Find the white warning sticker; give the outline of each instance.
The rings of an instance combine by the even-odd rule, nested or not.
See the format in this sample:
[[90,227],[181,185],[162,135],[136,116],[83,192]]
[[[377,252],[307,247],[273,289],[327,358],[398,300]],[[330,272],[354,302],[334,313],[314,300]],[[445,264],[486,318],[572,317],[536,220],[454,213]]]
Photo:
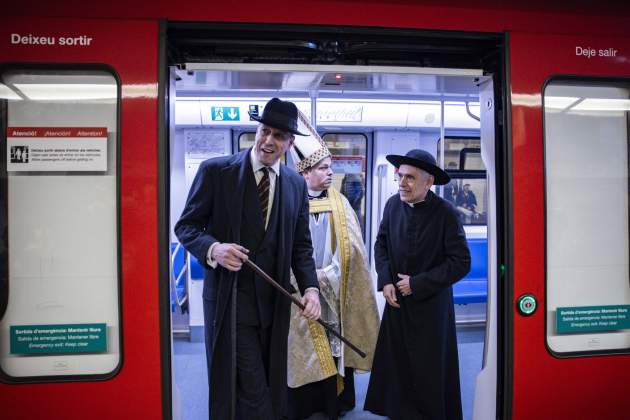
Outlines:
[[27,171],[107,171],[107,128],[103,127],[8,127],[7,132],[7,172]]

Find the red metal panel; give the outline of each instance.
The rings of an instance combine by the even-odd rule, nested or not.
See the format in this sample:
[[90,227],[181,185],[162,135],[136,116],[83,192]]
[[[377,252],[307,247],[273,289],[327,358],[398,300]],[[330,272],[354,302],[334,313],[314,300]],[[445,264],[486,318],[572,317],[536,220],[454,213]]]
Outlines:
[[[20,419],[113,419],[136,418],[158,419],[162,417],[161,394],[158,288],[157,237],[157,134],[158,22],[51,19],[1,18],[0,23],[0,62],[73,63],[96,63],[109,65],[118,73],[122,85],[120,150],[121,224],[123,361],[120,372],[112,380],[97,382],[80,382],[16,385],[0,384],[0,404],[3,418]],[[85,36],[93,38],[89,46],[16,45],[11,43],[11,33],[44,36]]]
[[[514,376],[513,419],[618,419],[626,417],[630,409],[627,386],[623,385],[630,370],[630,355],[585,357],[566,359],[555,358],[547,351],[545,346],[544,199],[543,160],[542,91],[545,80],[554,75],[567,74],[590,76],[625,77],[630,76],[630,39],[512,34],[510,39],[511,69],[513,167],[514,299],[527,292],[537,296],[540,308],[532,317],[521,317],[516,311],[516,302],[511,302],[514,313]],[[576,47],[590,47],[595,49],[616,48],[619,52],[616,58],[576,56]]]
[[23,0],[8,2],[4,8],[4,13],[27,16],[94,17],[149,19],[163,18],[179,21],[292,23],[307,24],[371,26],[402,28],[437,29],[469,31],[486,31],[497,32],[511,30],[537,32],[576,34],[586,33],[616,35],[630,34],[630,3],[624,2],[553,1],[483,0],[472,2],[465,0],[438,1],[398,0],[354,0],[334,1],[294,0],[288,3],[284,0],[253,1],[249,0],[230,0],[222,1],[190,0],[185,3],[162,0],[114,0],[99,2],[90,2],[71,0]]

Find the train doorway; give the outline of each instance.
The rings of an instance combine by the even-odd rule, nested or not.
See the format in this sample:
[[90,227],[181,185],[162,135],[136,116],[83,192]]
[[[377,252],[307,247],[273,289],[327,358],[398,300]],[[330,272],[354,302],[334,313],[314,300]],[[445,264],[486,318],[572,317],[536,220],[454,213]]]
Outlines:
[[[500,41],[495,37],[470,42],[474,38],[428,35],[416,46],[408,32],[379,38],[373,33],[339,35],[326,40],[322,29],[297,33],[278,27],[280,36],[249,26],[250,32],[196,28],[184,25],[173,28],[169,36],[169,64],[170,241],[171,262],[170,279],[172,343],[173,418],[207,418],[207,389],[202,296],[203,266],[179,244],[172,230],[183,209],[189,189],[200,163],[209,158],[233,154],[252,146],[257,123],[248,114],[261,112],[266,102],[274,96],[293,101],[312,122],[333,154],[334,186],[350,201],[359,221],[375,281],[372,251],[385,201],[397,192],[396,175],[385,159],[386,154],[403,154],[414,147],[428,150],[453,178],[450,184],[433,190],[458,208],[472,255],[472,271],[454,287],[463,407],[466,419],[494,417],[496,411],[498,322],[497,273],[503,219],[499,214],[502,187],[496,173],[502,169],[500,137],[496,115],[501,90]],[[356,407],[344,418],[359,419],[381,418],[362,411],[369,374],[356,374]],[[474,206],[463,203],[464,191],[476,201]],[[385,303],[378,292],[379,314]]]

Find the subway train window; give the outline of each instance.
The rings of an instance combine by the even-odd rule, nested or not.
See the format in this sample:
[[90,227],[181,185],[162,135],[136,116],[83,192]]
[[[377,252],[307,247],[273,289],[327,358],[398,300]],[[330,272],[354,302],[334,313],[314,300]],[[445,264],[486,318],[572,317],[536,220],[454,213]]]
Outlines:
[[[481,157],[480,140],[477,136],[472,138],[462,137],[445,137],[444,166],[452,178],[450,182],[441,188],[440,195],[455,206],[461,221],[465,225],[485,225],[487,221],[487,182],[485,174],[485,167]],[[441,142],[438,141],[438,156],[440,156]]]
[[630,82],[567,79],[557,78],[548,83],[544,91],[544,137],[546,221],[546,338],[549,349],[560,356],[573,356],[581,354],[627,351],[630,347],[630,316],[628,192],[629,167],[628,148],[628,122],[630,111]]
[[[444,166],[447,170],[485,170],[480,154],[480,137],[445,137]],[[439,157],[441,153],[442,142],[438,140],[437,149],[437,156]],[[475,157],[471,152],[475,149],[479,152]]]
[[0,367],[3,375],[10,380],[72,380],[80,377],[105,378],[115,374],[121,362],[119,280],[119,255],[118,128],[119,84],[111,72],[98,70],[43,70],[10,68],[0,74],[0,105],[3,109],[0,168],[0,211],[2,296],[8,296],[7,306],[0,309]]
[[363,235],[365,235],[366,211],[365,213],[366,180],[367,136],[361,133],[325,133],[323,138],[333,156],[332,160],[333,178],[333,186],[343,194],[345,195],[356,214],[362,229]]
[[244,150],[253,146],[255,141],[255,132],[244,132],[239,135],[238,140],[238,150],[240,151]]

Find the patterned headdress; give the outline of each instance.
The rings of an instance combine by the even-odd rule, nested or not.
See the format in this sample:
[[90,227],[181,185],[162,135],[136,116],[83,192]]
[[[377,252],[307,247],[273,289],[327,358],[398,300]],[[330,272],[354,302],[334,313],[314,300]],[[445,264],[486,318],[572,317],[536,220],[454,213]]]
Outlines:
[[298,128],[301,132],[306,133],[306,136],[300,137],[296,137],[290,150],[297,169],[300,173],[313,166],[326,157],[332,157],[326,145],[315,129],[313,128],[308,119],[301,111],[298,111]]

